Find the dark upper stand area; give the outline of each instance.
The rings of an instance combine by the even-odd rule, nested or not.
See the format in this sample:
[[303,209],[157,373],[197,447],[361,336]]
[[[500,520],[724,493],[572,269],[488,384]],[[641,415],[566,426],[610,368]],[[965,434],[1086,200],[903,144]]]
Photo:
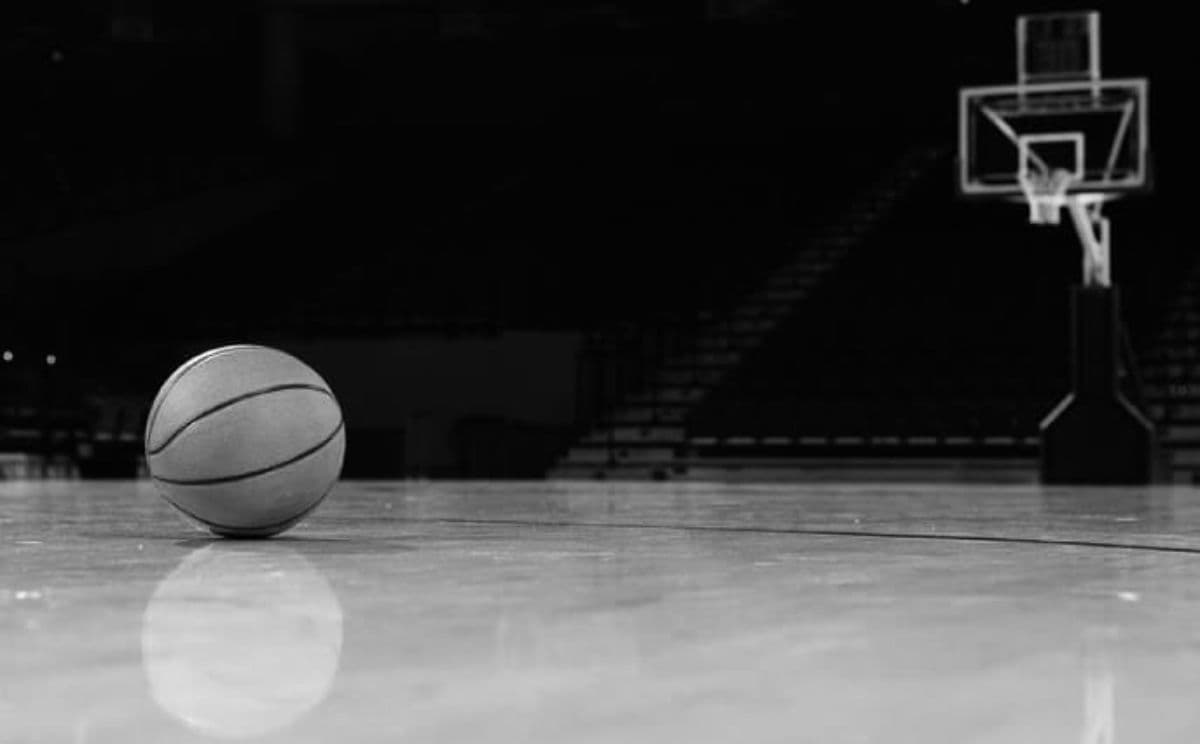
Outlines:
[[[784,7],[783,3],[570,4],[534,9],[505,4],[315,2],[215,3],[186,7],[130,1],[113,5],[12,10],[2,69],[8,98],[0,195],[0,310],[14,361],[3,366],[7,429],[41,432],[61,414],[63,432],[96,430],[95,397],[129,400],[135,412],[184,355],[222,342],[333,338],[480,337],[517,329],[562,332],[630,348],[669,345],[694,333],[698,318],[720,316],[783,264],[867,182],[912,144],[952,139],[955,87],[1010,76],[1010,21],[945,2],[872,12],[867,24],[857,8]],[[1043,336],[1065,330],[1065,293],[1044,252],[974,228],[972,218],[945,208],[942,193],[902,217],[895,238],[876,238],[791,326],[801,341],[748,366],[746,380],[784,368],[793,389],[839,382],[847,396],[893,377],[899,390],[975,385],[1002,399],[1042,400],[1061,365],[1041,352]],[[1124,223],[1117,222],[1116,270],[1128,266]],[[999,358],[1019,371],[978,378],[964,368],[992,370]],[[1127,291],[1125,305],[1135,315],[1153,303]],[[1163,94],[1164,110],[1180,112],[1180,97]],[[137,432],[138,415],[123,413],[124,431]],[[865,351],[875,338],[901,353]],[[1040,328],[1033,339],[1019,339],[1023,327]]]

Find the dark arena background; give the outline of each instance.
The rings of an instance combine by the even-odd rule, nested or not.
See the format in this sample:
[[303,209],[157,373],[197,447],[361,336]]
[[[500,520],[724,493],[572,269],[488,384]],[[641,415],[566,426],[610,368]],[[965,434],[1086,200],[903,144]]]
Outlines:
[[[44,1],[3,7],[0,194],[0,742],[197,741],[234,734],[278,741],[609,741],[1018,742],[1041,741],[1195,741],[1200,721],[1188,700],[1198,678],[1194,633],[1200,451],[1200,261],[1190,215],[1200,161],[1191,106],[1200,74],[1194,27],[1162,4],[923,0],[874,4],[731,0],[517,2],[513,0]],[[279,348],[317,370],[341,407],[346,450],[337,485],[295,531],[267,542],[214,540],[172,511],[148,456],[155,396],[173,371],[202,352],[235,343]],[[249,623],[312,610],[316,629],[336,615],[340,665],[292,715],[249,714],[210,687],[221,672],[165,688],[153,664],[167,629],[208,618],[213,606],[178,610],[215,577]],[[1120,111],[1134,180],[1088,192],[1083,164],[1067,191],[1020,173],[1014,147],[1004,199],[967,194],[975,134],[962,116],[1001,126],[1011,110],[1039,116]],[[963,103],[963,87],[1016,84],[1020,15],[1032,17],[1025,59],[1048,73],[1051,102]],[[250,698],[288,674],[211,640]],[[1086,10],[1103,19],[1103,69],[1086,76],[1087,42]],[[1147,79],[1148,100],[1130,86],[1104,95],[1105,81]],[[1082,261],[1080,235],[1103,224],[1103,238]],[[1057,225],[1029,224],[1039,205],[1053,205]],[[403,726],[388,712],[388,694],[409,705]],[[390,634],[401,625],[425,631],[428,644]],[[302,655],[265,630],[255,643]]]
[[[1078,278],[1078,247],[1068,229],[1028,228],[1018,207],[954,201],[955,88],[1012,79],[1012,9],[995,3],[922,2],[902,11],[813,8],[770,2],[580,3],[535,10],[504,2],[292,2],[176,4],[128,1],[105,5],[46,4],[9,17],[3,220],[3,449],[14,472],[130,477],[138,472],[146,414],[159,383],[188,355],[224,343],[265,343],[297,353],[324,373],[346,409],[348,477],[786,478],[839,469],[950,471],[1022,478],[1035,471],[1040,420],[1070,388],[1069,285]],[[1174,417],[1192,393],[1171,363],[1190,347],[1191,246],[1186,205],[1195,157],[1181,101],[1194,73],[1187,46],[1145,17],[1113,8],[1105,18],[1106,73],[1154,75],[1154,196],[1116,204],[1114,266],[1131,355],[1121,379],[1164,436],[1163,478],[1186,480],[1200,459]]]

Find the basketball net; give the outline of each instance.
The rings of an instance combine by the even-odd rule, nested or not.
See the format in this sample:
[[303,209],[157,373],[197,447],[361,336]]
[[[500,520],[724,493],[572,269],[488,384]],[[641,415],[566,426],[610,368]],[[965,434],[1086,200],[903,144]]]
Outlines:
[[1063,169],[1054,169],[1047,172],[1027,170],[1020,174],[1020,182],[1029,207],[1029,222],[1036,225],[1059,225],[1062,208],[1068,210],[1083,248],[1083,264],[1082,281],[1085,286],[1107,287],[1111,285],[1110,250],[1110,222],[1102,216],[1101,209],[1104,199],[1103,195],[1090,193],[1068,195],[1068,188],[1076,180],[1072,173]]
[[1072,173],[1064,169],[1054,169],[1044,172],[1030,169],[1023,171],[1020,175],[1021,186],[1030,209],[1029,220],[1031,224],[1057,225],[1060,221],[1061,210],[1067,203],[1067,191],[1075,179]]

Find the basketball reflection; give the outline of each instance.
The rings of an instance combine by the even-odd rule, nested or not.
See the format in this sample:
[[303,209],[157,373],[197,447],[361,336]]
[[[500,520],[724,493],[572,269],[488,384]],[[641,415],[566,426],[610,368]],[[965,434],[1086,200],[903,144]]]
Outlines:
[[278,730],[301,718],[327,696],[337,672],[343,638],[342,608],[329,583],[306,558],[280,545],[271,545],[269,549],[214,544],[193,552],[160,582],[144,613],[142,633],[143,664],[153,697],[162,709],[198,732],[223,738],[252,737]]

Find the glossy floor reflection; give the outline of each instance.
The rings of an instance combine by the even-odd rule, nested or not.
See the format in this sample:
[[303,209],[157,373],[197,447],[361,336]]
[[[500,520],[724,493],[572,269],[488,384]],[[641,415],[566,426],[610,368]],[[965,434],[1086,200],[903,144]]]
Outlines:
[[292,724],[324,699],[331,688],[338,665],[343,637],[341,605],[325,579],[304,557],[289,548],[247,549],[245,543],[220,543],[193,551],[157,587],[146,606],[142,629],[142,661],[152,696],[162,709],[195,730],[220,737],[240,738],[268,733]]
[[718,486],[663,484],[343,484],[305,523],[279,540],[251,542],[213,541],[182,520],[146,483],[0,483],[0,742],[729,742],[1156,742],[1194,742],[1200,731],[1200,493],[1191,489],[1054,489],[966,486]]

